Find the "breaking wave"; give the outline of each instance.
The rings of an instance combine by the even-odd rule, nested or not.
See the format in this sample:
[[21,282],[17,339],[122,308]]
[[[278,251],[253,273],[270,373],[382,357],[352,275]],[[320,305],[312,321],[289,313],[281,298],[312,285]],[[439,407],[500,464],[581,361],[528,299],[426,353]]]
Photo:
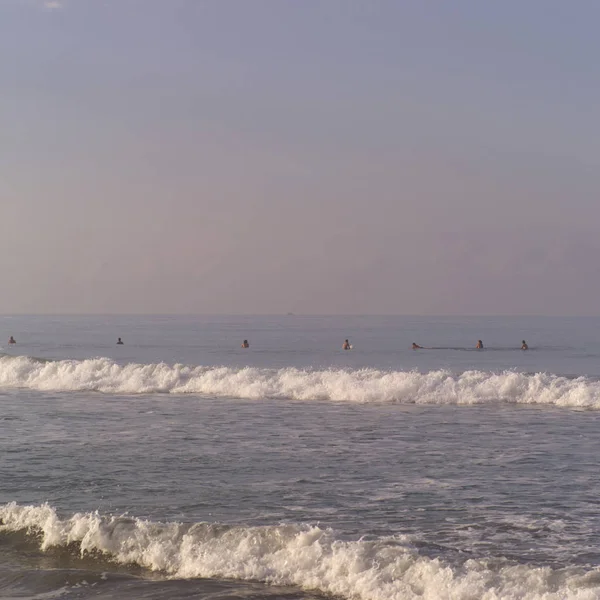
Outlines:
[[478,598],[534,600],[597,599],[600,592],[600,572],[596,569],[537,567],[512,563],[504,559],[472,559],[453,565],[440,559],[421,556],[410,545],[408,540],[398,536],[371,540],[345,541],[337,538],[334,531],[314,526],[287,525],[255,527],[202,523],[189,524],[156,522],[127,517],[103,517],[97,513],[77,514],[62,520],[50,505],[24,506],[11,503],[0,507],[0,533],[24,531],[38,540],[42,550],[58,547],[71,549],[88,558],[105,557],[124,565],[134,564],[176,578],[223,578],[260,581],[278,585],[290,585],[327,594],[362,600],[403,600],[421,598],[453,598],[458,600]]
[[508,371],[500,373],[469,371],[458,374],[443,369],[422,373],[414,371],[384,371],[373,369],[347,370],[340,369],[318,370],[305,370],[294,368],[273,369],[195,366],[159,364],[119,364],[107,358],[78,361],[70,360],[43,362],[33,358],[0,356],[0,388],[24,388],[43,391],[94,391],[112,394],[143,394],[156,393],[189,394],[250,399],[273,398],[344,401],[362,403],[478,404],[499,402],[525,404],[543,404],[577,408],[600,409],[600,382],[586,377],[571,378],[545,373],[530,374]]

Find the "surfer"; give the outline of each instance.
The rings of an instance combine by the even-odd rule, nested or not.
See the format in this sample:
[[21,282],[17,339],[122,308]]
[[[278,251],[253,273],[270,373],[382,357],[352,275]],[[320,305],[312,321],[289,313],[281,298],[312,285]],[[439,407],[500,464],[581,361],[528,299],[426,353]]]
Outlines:
[[348,339],[345,339],[345,340],[342,347],[343,350],[348,350],[352,349],[352,345],[350,344]]
[[413,342],[412,344],[412,348],[413,350],[422,349],[423,347]]
[[123,345],[123,342],[121,338],[119,336],[117,343],[117,345]]
[[241,346],[243,348],[249,348],[249,344],[248,340],[244,339],[246,340],[243,340],[243,342]]
[[484,347],[482,341],[483,340],[478,340],[476,347],[476,349],[483,349]]
[[528,350],[528,345],[525,340],[522,340],[522,343],[521,350]]
[[16,344],[16,341],[12,335],[11,335],[8,342],[10,344]]

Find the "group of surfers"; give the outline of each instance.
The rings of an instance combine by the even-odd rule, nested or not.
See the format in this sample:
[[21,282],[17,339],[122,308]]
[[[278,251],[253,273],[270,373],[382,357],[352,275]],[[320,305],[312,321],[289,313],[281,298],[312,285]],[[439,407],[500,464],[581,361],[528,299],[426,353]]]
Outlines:
[[[350,350],[354,347],[350,343],[348,339],[345,339],[342,346],[342,350]],[[412,350],[425,349],[432,349],[416,344],[418,343],[412,342]],[[475,349],[484,349],[484,346],[482,340],[478,340]],[[244,339],[241,345],[242,348],[248,348],[250,347],[249,343],[247,339]],[[522,340],[521,350],[528,350],[528,345],[525,340]],[[8,344],[16,344],[16,341],[12,335],[11,335],[9,339]],[[117,345],[123,345],[124,343],[120,336],[117,341]]]
[[[341,349],[345,350],[352,350],[352,345],[350,344],[348,339],[345,339]],[[413,342],[412,347],[413,350],[424,349],[434,349],[429,347],[425,347]],[[478,340],[475,348],[479,350],[485,349],[482,340]],[[525,340],[522,339],[521,350],[527,350],[529,349],[528,345]]]
[[[250,348],[248,340],[244,339],[242,343],[242,348]],[[16,344],[16,342],[15,338],[11,335],[9,338],[8,344]],[[124,343],[121,337],[118,337],[116,344],[119,345],[124,345]]]
[[[11,335],[9,338],[8,343],[10,345],[16,344],[16,342],[15,338]],[[118,345],[123,345],[124,343],[121,337],[119,337],[116,343]]]
[[[417,344],[413,342],[412,344],[412,348],[413,350],[424,349],[432,349],[430,348],[424,347]],[[480,350],[484,349],[484,346],[482,340],[478,340],[476,345],[475,348]],[[527,350],[529,349],[528,345],[525,340],[522,340],[521,348],[519,349],[523,350]]]

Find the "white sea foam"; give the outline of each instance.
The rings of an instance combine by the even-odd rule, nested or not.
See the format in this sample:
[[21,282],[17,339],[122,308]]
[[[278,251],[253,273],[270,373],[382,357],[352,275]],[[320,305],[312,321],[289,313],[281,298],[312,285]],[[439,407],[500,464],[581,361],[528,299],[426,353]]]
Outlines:
[[231,578],[245,580],[258,580],[279,585],[294,585],[302,588],[359,600],[455,599],[584,600],[598,599],[600,592],[600,572],[596,569],[534,567],[501,560],[469,560],[459,565],[421,556],[400,538],[388,538],[371,541],[343,541],[336,538],[333,531],[309,526],[284,525],[267,527],[248,527],[201,523],[190,525],[154,522],[125,517],[102,517],[96,513],[78,514],[62,520],[51,506],[23,506],[12,503],[0,506],[1,531],[26,531],[39,537],[42,550],[77,543],[82,555],[90,556],[100,552],[123,564],[133,563],[178,578]]
[[500,373],[468,371],[458,375],[444,369],[422,373],[411,371],[384,371],[372,369],[350,370],[303,370],[295,368],[272,369],[192,366],[160,364],[118,364],[107,358],[78,361],[41,361],[25,357],[5,357],[0,357],[0,388],[25,388],[44,391],[93,391],[118,394],[170,393],[255,399],[266,398],[286,398],[302,400],[326,400],[364,403],[386,402],[437,404],[475,404],[501,402],[525,404],[539,404],[600,409],[600,382],[584,377],[573,379],[546,373],[528,374],[509,371]]

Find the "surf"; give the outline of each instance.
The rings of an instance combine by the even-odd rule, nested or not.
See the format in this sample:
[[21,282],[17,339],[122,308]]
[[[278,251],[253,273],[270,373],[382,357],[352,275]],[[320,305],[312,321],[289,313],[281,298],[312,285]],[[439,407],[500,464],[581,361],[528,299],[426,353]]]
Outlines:
[[255,400],[267,398],[281,399],[367,403],[439,404],[469,405],[499,403],[531,405],[549,405],[600,410],[600,382],[583,376],[575,378],[545,373],[530,374],[512,371],[492,372],[473,370],[457,373],[447,370],[436,370],[423,373],[415,371],[387,371],[375,369],[301,369],[290,367],[278,369],[194,366],[179,364],[119,364],[108,358],[99,358],[79,361],[63,360],[45,362],[31,358],[1,356],[0,361],[0,389],[28,389],[40,391],[89,392],[123,395],[158,394],[187,394],[210,397],[225,397]]
[[0,535],[23,531],[44,551],[60,547],[87,560],[111,560],[120,565],[136,565],[171,578],[224,578],[291,586],[341,597],[363,600],[402,600],[422,598],[517,598],[524,600],[593,599],[600,591],[597,569],[576,567],[554,568],[516,564],[504,558],[468,558],[454,565],[442,559],[421,556],[407,536],[391,536],[372,539],[345,540],[337,536],[335,531],[314,525],[285,524],[269,526],[251,526],[201,522],[189,523],[151,521],[128,516],[112,516],[95,513],[77,513],[63,518],[49,505],[20,505],[13,502],[0,506]]

